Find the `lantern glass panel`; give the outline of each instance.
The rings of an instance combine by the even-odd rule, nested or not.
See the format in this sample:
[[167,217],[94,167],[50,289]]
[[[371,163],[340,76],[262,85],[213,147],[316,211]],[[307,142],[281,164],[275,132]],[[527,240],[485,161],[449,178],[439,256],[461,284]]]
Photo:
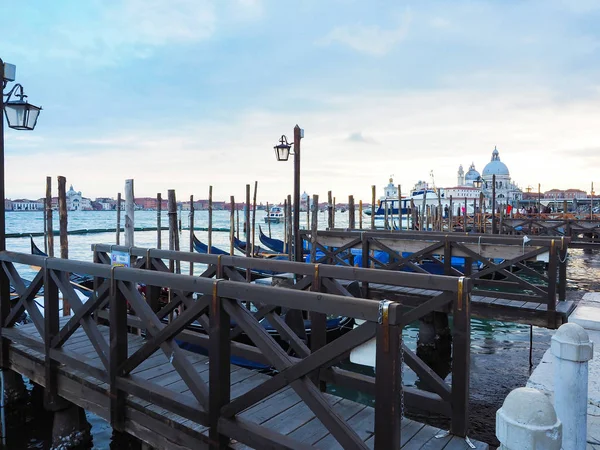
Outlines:
[[34,130],[41,108],[22,101],[18,101],[16,102],[9,102],[5,104],[5,113],[9,128],[20,130]]

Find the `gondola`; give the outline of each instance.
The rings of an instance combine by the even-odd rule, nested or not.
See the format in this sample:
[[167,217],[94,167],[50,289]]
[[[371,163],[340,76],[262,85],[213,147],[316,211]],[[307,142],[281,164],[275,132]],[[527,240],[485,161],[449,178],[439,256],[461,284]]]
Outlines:
[[[82,274],[72,273],[70,277],[71,284],[76,288],[77,288],[88,296],[93,288],[93,279],[95,278],[90,275],[86,275]],[[37,256],[48,257],[48,254],[47,254],[39,248],[37,246],[34,241],[32,236],[30,236],[31,248],[31,254]]]
[[[280,254],[268,249],[255,245],[254,250],[253,257],[258,258],[265,258],[269,259],[286,260],[290,257],[286,254]],[[246,250],[246,242],[240,240],[234,236],[234,247],[241,253],[245,254]]]
[[[269,237],[264,234],[261,227],[259,225],[259,239],[262,244],[273,251],[277,253],[284,254],[288,254],[288,245],[281,240]],[[303,251],[304,254],[308,254],[309,250],[306,248],[304,248]]]

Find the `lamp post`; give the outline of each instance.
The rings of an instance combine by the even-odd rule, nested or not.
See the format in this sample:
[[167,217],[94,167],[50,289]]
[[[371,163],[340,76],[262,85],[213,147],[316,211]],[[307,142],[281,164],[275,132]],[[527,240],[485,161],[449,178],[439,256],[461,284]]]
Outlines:
[[[14,65],[6,64],[0,58],[0,80],[2,80],[2,95],[0,98],[0,114],[4,113],[9,127],[18,130],[33,130],[37,122],[37,119],[42,108],[31,104],[27,102],[22,85],[16,84],[12,87],[8,93],[4,94],[4,89],[8,83],[15,80],[16,69]],[[0,207],[0,251],[6,250],[5,241],[5,181],[4,158],[4,122],[0,118],[0,197],[2,201]]]
[[302,244],[299,231],[300,223],[300,142],[303,135],[303,131],[297,124],[294,128],[294,139],[293,144],[289,144],[285,135],[280,138],[278,145],[274,146],[276,157],[278,161],[287,161],[291,152],[293,146],[294,166],[294,187],[293,210],[293,252],[295,261],[302,261]]
[[[2,84],[2,94],[0,98],[0,115],[4,113],[9,127],[18,130],[34,130],[41,108],[30,104],[25,100],[27,96],[23,93],[23,88],[19,83],[12,87],[8,93],[4,95],[4,89],[8,83],[15,80],[16,69],[14,65],[4,63],[0,58],[0,80]],[[4,120],[0,116],[0,233],[0,251],[6,251],[5,232],[5,178],[4,155]],[[7,317],[10,312],[10,305],[9,301],[10,295],[8,277],[4,271],[0,269],[0,323],[4,324]],[[1,338],[0,353],[0,365],[3,369],[8,366],[8,340]]]

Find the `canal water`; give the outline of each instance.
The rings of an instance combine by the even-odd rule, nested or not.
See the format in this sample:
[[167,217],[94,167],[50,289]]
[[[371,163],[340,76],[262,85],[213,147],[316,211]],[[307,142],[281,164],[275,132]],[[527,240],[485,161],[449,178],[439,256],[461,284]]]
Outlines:
[[[471,437],[492,444],[497,444],[494,435],[495,413],[508,393],[516,387],[524,386],[530,374],[529,361],[530,326],[472,319],[471,366]],[[0,449],[50,449],[51,425],[50,417],[27,402],[7,412],[7,436],[0,444]],[[568,273],[568,297],[573,300],[588,291],[600,291],[600,254],[571,249],[569,256]],[[138,449],[140,444],[126,436],[115,435],[108,423],[89,413],[87,418],[92,426],[93,443],[80,449]],[[69,230],[115,228],[117,213],[108,211],[69,212]],[[115,244],[115,233],[69,235],[69,258],[92,261],[91,245],[95,243]],[[7,233],[33,233],[44,231],[42,212],[7,212]],[[535,367],[549,346],[551,332],[543,328],[533,327],[533,358]],[[136,211],[135,227],[152,227],[157,225],[156,211]],[[136,247],[156,247],[156,232],[138,232],[135,236]],[[30,238],[7,239],[7,249],[15,251],[30,252]],[[229,228],[229,211],[214,211],[213,226],[219,228]],[[445,428],[448,424],[439,417],[425,416],[409,411],[407,416]],[[360,393],[339,391],[331,386],[330,391],[372,405],[373,399]],[[409,347],[415,349],[418,332],[417,327],[406,327],[403,338]],[[228,232],[214,232],[212,238],[214,246],[229,249]],[[207,227],[209,213],[198,210],[195,214],[195,227]],[[264,211],[257,211],[256,242],[258,246],[258,223],[267,234],[269,230],[264,223]],[[404,383],[408,385],[419,385],[416,375],[405,368]],[[337,212],[335,225],[342,228],[348,224],[347,213]],[[180,234],[181,250],[189,250],[189,232],[185,230]],[[271,227],[271,236],[283,238],[283,225],[274,223]],[[29,266],[20,266],[19,270],[24,277],[31,278],[34,273]],[[319,228],[327,227],[327,215],[319,212]],[[179,213],[185,229],[189,222],[189,211]],[[208,239],[206,231],[196,231],[196,236],[205,243]],[[163,248],[168,246],[168,231],[162,231]],[[162,212],[161,226],[168,227],[167,213]],[[43,238],[35,238],[37,246],[43,249]],[[59,253],[58,236],[55,240],[55,254]],[[188,273],[188,267],[182,264],[182,273]],[[372,369],[353,367],[367,373]],[[306,215],[302,214],[301,225],[306,223]],[[55,217],[54,230],[58,229],[58,218]],[[365,228],[371,220],[365,217]],[[202,269],[195,266],[198,275]],[[243,223],[239,226],[243,234]]]

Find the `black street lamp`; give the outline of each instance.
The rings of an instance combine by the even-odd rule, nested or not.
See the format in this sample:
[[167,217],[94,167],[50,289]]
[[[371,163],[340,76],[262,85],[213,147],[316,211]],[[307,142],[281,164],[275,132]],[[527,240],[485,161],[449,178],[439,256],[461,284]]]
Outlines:
[[[300,141],[303,136],[303,131],[297,124],[294,128],[294,140],[292,145],[288,143],[286,136],[281,137],[278,145],[274,146],[276,157],[278,161],[287,161],[291,152],[294,157],[294,188],[293,211],[293,234],[294,238],[293,251],[295,261],[302,261],[303,257],[302,244],[299,231],[300,211]],[[293,154],[291,151],[293,146]]]
[[[0,79],[2,82],[2,96],[0,96],[0,114],[4,111],[9,127],[18,130],[33,130],[35,126],[40,112],[42,108],[30,104],[25,100],[27,96],[23,93],[23,88],[20,84],[16,84],[7,94],[4,94],[4,89],[8,83],[15,80],[15,74],[16,70],[14,65],[6,64],[0,58]],[[5,232],[5,178],[4,155],[4,121],[0,117],[0,197],[1,201],[0,208],[0,251],[6,251]],[[1,301],[0,310],[0,318],[5,318],[10,307],[6,300],[9,298],[9,285],[5,272],[0,270],[0,297]],[[0,361],[1,365],[5,361]]]
[[480,176],[475,180],[473,182],[473,186],[478,189],[481,189],[483,185],[483,180],[481,176]]

